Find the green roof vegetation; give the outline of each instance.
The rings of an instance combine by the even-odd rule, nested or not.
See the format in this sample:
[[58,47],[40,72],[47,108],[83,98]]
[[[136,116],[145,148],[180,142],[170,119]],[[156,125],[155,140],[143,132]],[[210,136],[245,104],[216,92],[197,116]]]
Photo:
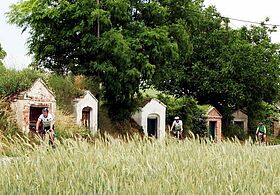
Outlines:
[[18,93],[22,91],[26,90],[30,87],[31,87],[35,80],[43,76],[42,75],[39,71],[38,71],[30,69],[26,69],[19,71],[15,70],[7,69],[3,66],[1,67],[0,68],[0,97],[4,98]]
[[149,89],[143,90],[142,89],[142,93],[144,97],[147,96],[151,98],[157,98],[158,96],[161,92],[156,90],[152,88]]
[[198,105],[198,108],[205,113],[207,113],[209,110],[210,109],[214,106],[208,105]]

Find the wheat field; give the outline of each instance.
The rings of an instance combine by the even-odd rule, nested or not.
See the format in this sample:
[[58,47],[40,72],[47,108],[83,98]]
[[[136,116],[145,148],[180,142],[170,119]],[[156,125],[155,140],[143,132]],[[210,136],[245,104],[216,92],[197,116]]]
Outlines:
[[232,142],[215,144],[193,141],[178,142],[170,139],[163,141],[137,139],[125,142],[117,139],[110,139],[106,142],[100,141],[89,143],[85,141],[63,140],[54,150],[43,144],[39,146],[29,144],[21,139],[9,145],[11,155],[17,156],[16,160],[7,164],[0,165],[0,194],[280,194],[280,156],[278,147],[264,147],[248,144],[230,143]]

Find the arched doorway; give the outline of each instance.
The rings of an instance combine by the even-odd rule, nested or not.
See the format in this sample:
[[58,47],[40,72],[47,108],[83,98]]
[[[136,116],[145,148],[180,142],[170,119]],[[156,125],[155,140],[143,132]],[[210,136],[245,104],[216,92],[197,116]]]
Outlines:
[[91,117],[91,112],[92,108],[90,107],[86,107],[82,109],[82,120],[81,118],[82,122],[82,125],[88,129],[92,128],[91,127],[91,119],[90,121]]
[[148,136],[157,138],[158,137],[159,121],[159,116],[155,114],[152,114],[148,116],[147,121],[147,130]]

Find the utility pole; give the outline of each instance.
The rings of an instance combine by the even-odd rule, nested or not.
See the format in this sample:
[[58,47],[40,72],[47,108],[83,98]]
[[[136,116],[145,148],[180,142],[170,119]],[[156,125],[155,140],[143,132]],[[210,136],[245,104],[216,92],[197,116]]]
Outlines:
[[[100,36],[100,25],[99,18],[98,16],[97,23],[97,38],[101,37]],[[97,6],[99,9],[100,0],[96,0]]]

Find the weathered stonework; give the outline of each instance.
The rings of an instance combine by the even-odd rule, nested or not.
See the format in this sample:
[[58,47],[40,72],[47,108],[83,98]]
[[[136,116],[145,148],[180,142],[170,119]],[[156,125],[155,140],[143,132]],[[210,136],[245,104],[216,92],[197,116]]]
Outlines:
[[248,129],[248,115],[246,114],[241,110],[236,110],[238,111],[235,111],[232,115],[234,119],[233,118],[233,123],[236,124],[242,123],[242,126],[239,127],[243,128],[247,133]]
[[280,126],[279,121],[278,120],[274,120],[273,123],[273,127],[274,135],[275,137],[279,136]]
[[[28,133],[31,129],[34,129],[34,121],[31,121],[31,118],[36,118],[42,108],[46,107],[49,109],[50,113],[55,113],[56,109],[56,102],[54,94],[48,89],[46,85],[41,79],[37,79],[29,89],[25,91],[21,92],[13,97],[12,98],[11,105],[10,105],[12,109],[15,113],[18,124],[24,133]],[[34,113],[30,110],[36,110],[36,113]]]
[[222,137],[222,116],[216,108],[212,107],[207,111],[206,115],[207,117],[207,124],[208,128],[210,126],[210,122],[215,122],[216,126],[215,124],[215,130],[214,134],[215,134],[214,140],[217,142],[221,141]]

